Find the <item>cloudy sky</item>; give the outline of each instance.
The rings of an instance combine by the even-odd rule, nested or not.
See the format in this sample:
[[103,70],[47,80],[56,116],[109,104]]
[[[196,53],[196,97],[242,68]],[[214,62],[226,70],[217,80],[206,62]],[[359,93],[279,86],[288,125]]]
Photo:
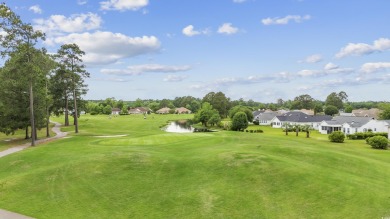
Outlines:
[[232,99],[244,98],[262,102],[276,102],[277,98],[290,99],[302,94],[308,94],[317,99],[324,100],[329,93],[344,90],[352,101],[377,100],[390,100],[390,0],[198,0],[17,0],[5,1],[24,21],[32,24],[36,29],[43,30],[47,36],[44,46],[51,52],[55,52],[60,45],[67,43],[77,43],[86,54],[83,59],[91,75],[87,82],[89,86],[89,92],[85,99],[104,99],[108,97],[125,100],[144,99],[161,99],[189,95],[200,98],[210,91],[222,91]]

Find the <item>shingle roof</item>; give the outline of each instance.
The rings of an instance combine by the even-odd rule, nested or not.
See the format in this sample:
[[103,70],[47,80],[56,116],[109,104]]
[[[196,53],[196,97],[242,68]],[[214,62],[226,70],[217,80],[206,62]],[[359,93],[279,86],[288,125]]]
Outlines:
[[257,117],[257,120],[272,120],[275,116],[280,115],[276,112],[265,112],[261,114]]
[[329,124],[336,125],[341,125],[345,123],[349,124],[352,127],[360,127],[365,124],[369,122],[373,118],[366,117],[340,116],[336,116],[331,120],[327,120],[325,121]]
[[260,114],[266,112],[263,110],[256,110],[258,111],[254,111],[252,112],[254,117],[258,116]]
[[276,116],[280,121],[295,122],[303,123],[314,122],[321,122],[325,120],[331,120],[332,117],[331,116],[323,115],[308,115],[304,113],[295,111],[293,112],[289,112],[280,116]]

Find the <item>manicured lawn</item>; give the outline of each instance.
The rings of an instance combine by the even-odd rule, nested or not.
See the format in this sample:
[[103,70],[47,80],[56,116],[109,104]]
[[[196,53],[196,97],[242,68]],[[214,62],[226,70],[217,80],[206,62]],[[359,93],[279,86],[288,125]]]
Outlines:
[[[0,158],[0,208],[39,218],[378,218],[390,216],[390,151],[374,150],[362,141],[347,141],[342,144],[330,143],[325,136],[313,132],[308,140],[303,132],[297,138],[293,132],[287,136],[280,130],[262,126],[264,133],[229,132],[225,131],[206,133],[176,134],[163,132],[159,127],[170,119],[189,118],[189,115],[151,115],[146,119],[141,116],[132,115],[119,117],[95,116],[82,116],[80,120],[80,134],[63,139]],[[73,131],[73,127],[68,127],[63,130]],[[261,128],[256,126],[249,129]]]

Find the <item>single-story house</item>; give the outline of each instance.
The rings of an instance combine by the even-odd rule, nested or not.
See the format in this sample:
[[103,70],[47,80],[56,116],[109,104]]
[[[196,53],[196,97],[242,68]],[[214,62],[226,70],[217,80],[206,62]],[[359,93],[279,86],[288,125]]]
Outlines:
[[112,108],[112,115],[119,115],[121,111],[119,108]]
[[176,108],[175,112],[178,114],[191,114],[191,110],[188,109],[184,107],[179,107],[181,108]]
[[308,115],[299,111],[293,111],[279,116],[275,116],[271,121],[273,129],[274,128],[283,128],[286,124],[293,125],[307,125],[314,129],[318,129],[322,121],[327,120],[331,120],[332,118],[331,116],[325,115]]
[[169,113],[171,109],[166,107],[162,108],[156,111],[157,114],[169,114]]
[[370,122],[371,120],[375,120],[374,118],[366,117],[343,116],[342,116],[335,116],[333,119],[329,120],[325,120],[320,124],[319,131],[322,134],[329,134],[335,131],[341,131],[347,134],[352,134],[358,132],[362,132],[367,131],[369,126],[370,127],[376,128],[376,126],[374,127],[373,122],[372,124],[367,126],[366,124]]
[[269,112],[264,112],[260,114],[259,114],[253,119],[259,122],[259,125],[271,125],[271,121],[275,116],[280,115],[276,112],[272,112],[273,111]]
[[253,121],[257,120],[257,117],[266,111],[264,110],[259,110],[261,109],[254,111],[252,112],[253,116]]
[[146,107],[138,107],[134,108],[130,108],[128,111],[129,114],[148,114],[150,113],[150,109]]
[[368,110],[366,109],[357,109],[352,111],[353,114],[357,117],[368,117],[378,119],[379,117],[379,115],[382,111],[380,109],[374,108],[372,108]]

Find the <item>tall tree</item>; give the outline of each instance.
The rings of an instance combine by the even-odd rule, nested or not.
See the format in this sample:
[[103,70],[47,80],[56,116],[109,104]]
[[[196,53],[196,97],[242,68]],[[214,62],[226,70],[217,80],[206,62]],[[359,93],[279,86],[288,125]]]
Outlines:
[[343,109],[344,105],[343,106],[343,102],[345,102],[349,99],[347,99],[348,95],[343,91],[339,92],[340,93],[333,92],[327,96],[325,103],[328,106],[334,106],[339,109]]
[[210,103],[214,109],[216,109],[219,113],[222,118],[226,118],[228,114],[230,104],[228,103],[230,102],[229,98],[226,97],[224,93],[220,92],[214,93],[216,92],[208,92],[210,93],[206,94],[202,101],[203,103],[206,102]]
[[303,95],[302,95],[295,97],[293,102],[292,107],[294,109],[311,109],[313,108],[313,104],[314,100],[309,94],[305,94]]
[[70,75],[71,83],[70,82],[72,92],[73,100],[73,115],[74,119],[75,133],[78,133],[78,113],[77,100],[81,98],[79,97],[86,92],[86,86],[84,83],[84,78],[88,78],[90,74],[85,70],[85,65],[83,64],[82,57],[86,53],[81,50],[77,44],[63,44],[57,53],[56,57],[59,63],[59,69],[60,69],[66,72]]
[[25,55],[25,60],[26,68],[22,68],[25,70],[25,76],[29,78],[29,87],[28,91],[29,95],[30,124],[32,132],[31,145],[34,146],[35,144],[36,129],[35,125],[34,108],[34,96],[33,87],[36,76],[33,70],[33,66],[31,62],[33,57],[34,52],[34,48],[39,39],[44,39],[44,34],[39,31],[35,31],[30,24],[23,23],[19,16],[14,13],[4,2],[0,6],[0,29],[5,33],[0,35],[0,43],[2,48],[1,53],[2,57],[8,56],[16,51],[21,54]]

